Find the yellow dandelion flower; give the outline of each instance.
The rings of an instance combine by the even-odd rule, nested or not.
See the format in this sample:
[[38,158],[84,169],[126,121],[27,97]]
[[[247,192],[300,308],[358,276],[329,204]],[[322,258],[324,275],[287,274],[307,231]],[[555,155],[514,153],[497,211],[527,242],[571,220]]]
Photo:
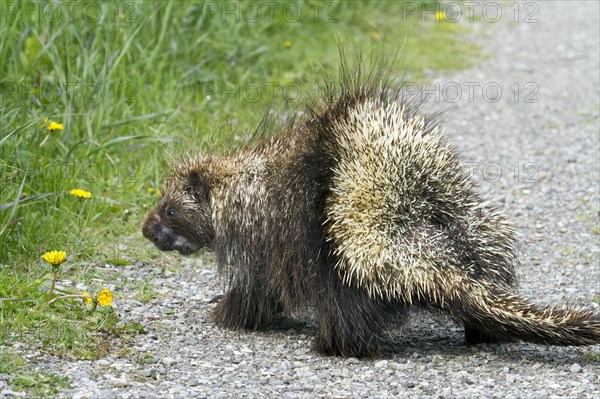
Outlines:
[[110,306],[112,302],[113,296],[112,292],[108,289],[104,288],[106,289],[101,290],[99,294],[98,295],[98,303],[102,306]]
[[155,189],[151,187],[148,187],[147,190],[148,193],[155,193],[153,194],[157,197],[160,197],[161,195],[161,191],[159,189]]
[[87,291],[83,291],[82,294],[84,296],[85,302],[86,305],[90,304],[93,300],[93,299],[89,294]]
[[66,257],[66,252],[64,251],[51,251],[43,254],[42,257],[43,259],[53,266],[58,266],[63,263]]
[[69,195],[70,194],[79,198],[83,199],[87,199],[91,198],[92,195],[91,192],[86,191],[81,189],[73,189],[69,191]]
[[283,42],[285,48],[290,48],[292,45],[292,41],[290,40],[285,40],[284,43]]
[[435,15],[435,21],[438,22],[444,21],[446,17],[446,14],[442,11],[437,11]]
[[47,128],[48,131],[52,132],[56,130],[64,130],[64,128],[63,124],[55,122],[50,120],[48,125]]
[[376,31],[372,31],[370,34],[372,39],[379,40],[381,36],[380,32]]

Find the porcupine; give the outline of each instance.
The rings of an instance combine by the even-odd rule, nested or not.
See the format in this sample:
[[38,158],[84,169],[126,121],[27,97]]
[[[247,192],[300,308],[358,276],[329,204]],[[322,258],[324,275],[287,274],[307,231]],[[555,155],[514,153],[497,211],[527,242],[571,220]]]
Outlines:
[[322,353],[346,356],[368,356],[380,351],[384,336],[406,317],[408,309],[414,306],[444,313],[465,327],[466,342],[470,344],[507,339],[554,345],[584,345],[600,343],[600,314],[589,307],[562,306],[556,307],[542,306],[516,296],[514,268],[517,262],[514,228],[493,206],[481,199],[472,180],[465,173],[461,161],[442,134],[440,115],[421,112],[421,102],[409,99],[401,89],[391,89],[389,74],[379,65],[366,74],[342,61],[339,88],[326,84],[321,100],[309,105],[301,117],[280,128],[277,134],[224,156],[185,157],[177,163],[165,185],[158,205],[150,212],[143,224],[143,234],[161,250],[176,250],[187,256],[205,246],[215,250],[219,272],[227,278],[228,289],[214,311],[214,320],[219,326],[235,329],[267,329],[277,317],[308,306],[314,309],[319,328],[312,347]]

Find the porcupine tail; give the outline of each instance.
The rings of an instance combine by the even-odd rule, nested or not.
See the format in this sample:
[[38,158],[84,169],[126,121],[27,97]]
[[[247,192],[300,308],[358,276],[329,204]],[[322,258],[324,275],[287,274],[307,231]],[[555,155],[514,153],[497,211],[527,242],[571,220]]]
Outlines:
[[439,298],[434,306],[448,312],[458,322],[493,336],[548,345],[574,346],[591,345],[600,343],[600,313],[592,309],[581,306],[541,306],[530,301],[517,296],[511,288],[505,285],[490,285],[470,280],[465,276],[456,276],[455,283],[449,285],[442,303]]

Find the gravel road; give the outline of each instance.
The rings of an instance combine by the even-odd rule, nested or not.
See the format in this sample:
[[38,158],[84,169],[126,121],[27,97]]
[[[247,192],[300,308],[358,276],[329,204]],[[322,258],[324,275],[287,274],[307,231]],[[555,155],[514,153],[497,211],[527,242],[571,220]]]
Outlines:
[[[250,333],[217,329],[208,319],[214,305],[207,301],[220,291],[214,267],[206,258],[183,259],[176,272],[159,270],[158,264],[123,267],[122,280],[149,279],[159,298],[144,303],[122,298],[114,303],[123,320],[142,323],[149,333],[137,336],[130,346],[95,361],[68,361],[36,352],[40,368],[71,377],[73,389],[63,390],[62,397],[87,398],[316,398],[600,398],[600,346],[582,349],[539,346],[522,343],[465,347],[462,330],[443,317],[416,313],[390,344],[389,353],[377,359],[362,360],[322,356],[308,349],[316,327],[309,321],[304,327],[292,326],[286,330]],[[599,3],[595,1],[522,2],[517,24],[509,1],[499,22],[491,23],[479,17],[471,37],[489,56],[476,67],[435,80],[440,107],[449,110],[446,131],[468,162],[483,194],[496,202],[518,226],[523,264],[519,271],[521,294],[546,303],[565,301],[589,303],[600,291],[599,211],[600,207],[599,61]]]

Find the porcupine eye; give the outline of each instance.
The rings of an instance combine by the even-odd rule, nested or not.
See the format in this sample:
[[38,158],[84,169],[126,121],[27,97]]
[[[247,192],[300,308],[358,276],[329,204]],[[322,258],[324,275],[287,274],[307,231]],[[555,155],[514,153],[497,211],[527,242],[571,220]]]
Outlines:
[[170,208],[167,208],[165,213],[168,218],[170,219],[174,219],[176,214],[175,210],[174,209],[169,207]]

